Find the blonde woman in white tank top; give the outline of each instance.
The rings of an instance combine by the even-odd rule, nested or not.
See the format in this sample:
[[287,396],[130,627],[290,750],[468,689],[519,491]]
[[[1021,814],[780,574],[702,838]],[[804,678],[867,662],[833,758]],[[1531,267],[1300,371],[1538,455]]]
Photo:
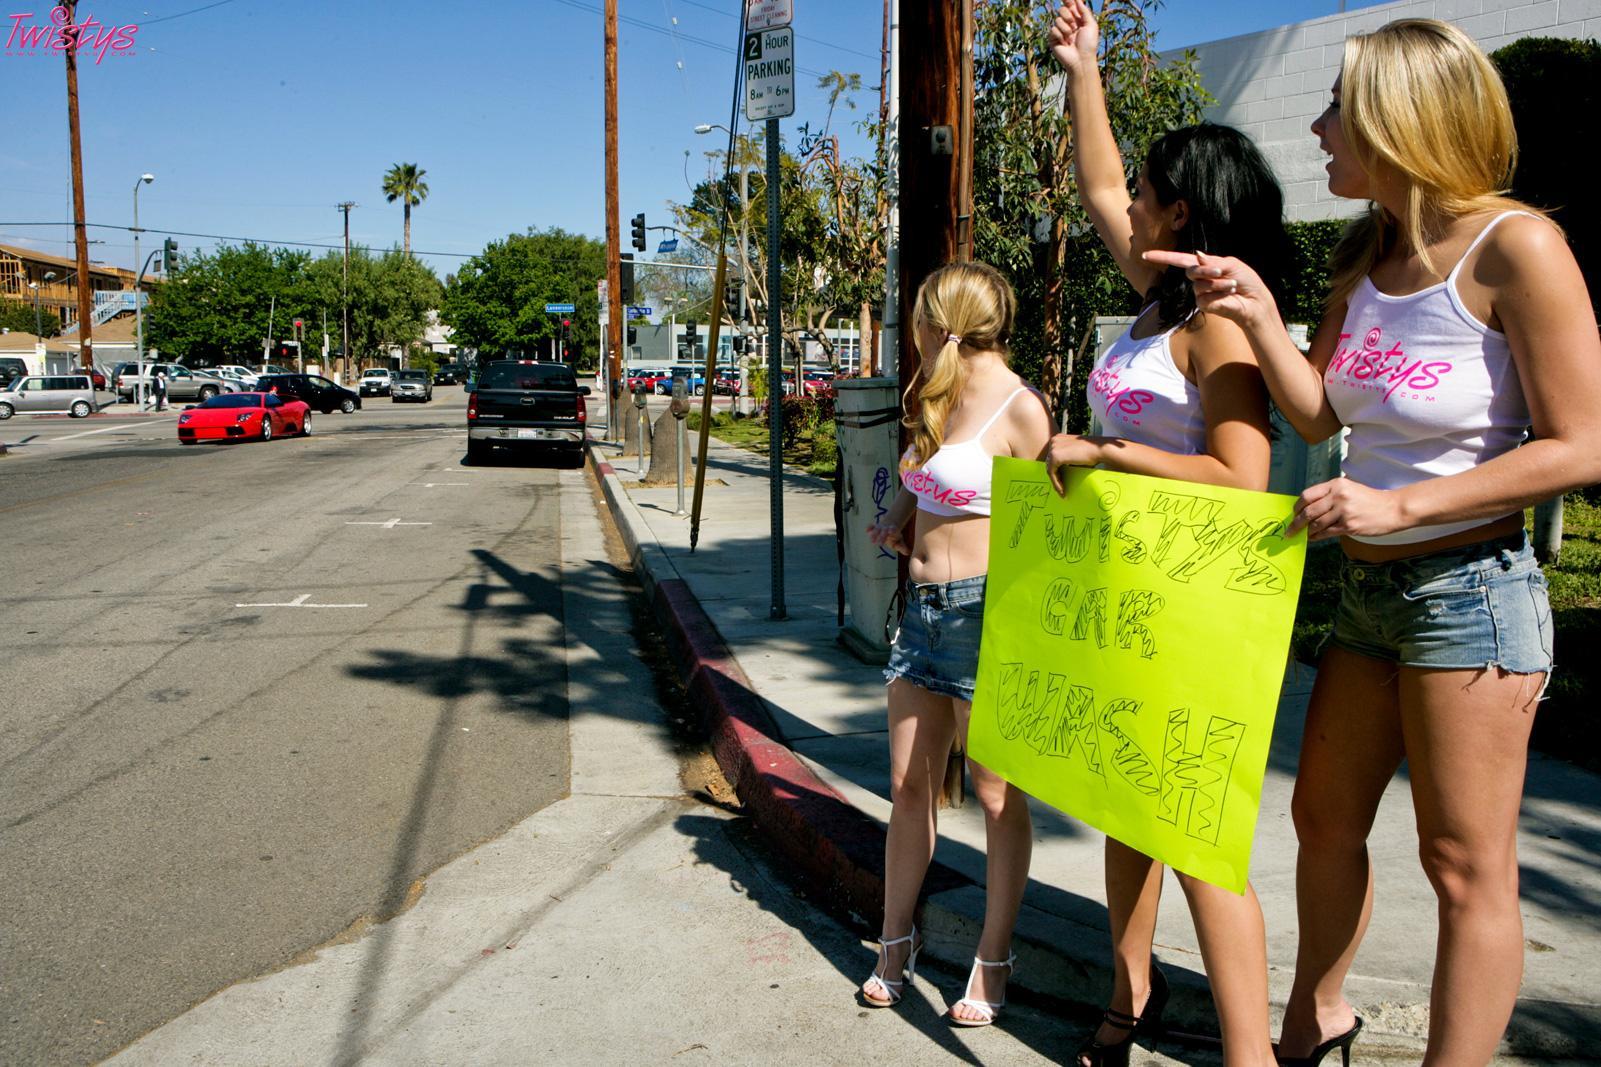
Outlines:
[[1328,109],[1314,123],[1334,194],[1372,202],[1336,251],[1329,307],[1306,360],[1278,331],[1275,303],[1250,265],[1237,259],[1153,254],[1153,261],[1186,268],[1202,307],[1247,329],[1277,406],[1309,442],[1352,428],[1344,477],[1309,488],[1297,504],[1297,522],[1314,539],[1339,537],[1346,556],[1340,611],[1311,696],[1295,792],[1300,936],[1297,970],[1279,1045],[1288,1062],[1314,1062],[1334,1047],[1346,1051],[1362,1023],[1341,991],[1371,913],[1373,881],[1365,840],[1381,795],[1403,758],[1408,763],[1423,865],[1440,901],[1426,1065],[1476,1065],[1491,1060],[1513,1009],[1523,967],[1515,833],[1530,727],[1551,663],[1551,622],[1545,586],[1523,534],[1523,508],[1601,479],[1601,350],[1583,278],[1559,230],[1502,195],[1516,157],[1510,110],[1496,70],[1465,33],[1434,20],[1401,20],[1349,41]]
[[[1132,200],[1115,134],[1109,123],[1097,59],[1098,26],[1084,3],[1064,4],[1052,29],[1052,49],[1067,76],[1080,196],[1097,231],[1145,306],[1132,328],[1099,359],[1087,382],[1090,405],[1103,429],[1103,437],[1060,435],[1053,439],[1046,459],[1059,488],[1062,467],[1078,465],[1255,490],[1266,489],[1270,457],[1268,398],[1249,341],[1236,324],[1216,315],[1196,314],[1194,295],[1182,272],[1164,270],[1140,258],[1150,250],[1225,250],[1274,263],[1263,269],[1282,278],[1292,252],[1282,224],[1282,192],[1261,153],[1238,130],[1207,124],[1171,131],[1150,146]],[[1109,1004],[1098,1029],[1084,1040],[1074,1061],[1085,1067],[1124,1067],[1134,1041],[1157,1029],[1167,997],[1166,981],[1151,957],[1165,867],[1148,856],[1109,837],[1105,849],[1105,879],[1114,976]],[[1275,1062],[1271,1044],[1265,936],[1261,909],[1252,888],[1241,895],[1181,874],[1179,880],[1193,917],[1219,1017],[1226,1067],[1268,1067]]]

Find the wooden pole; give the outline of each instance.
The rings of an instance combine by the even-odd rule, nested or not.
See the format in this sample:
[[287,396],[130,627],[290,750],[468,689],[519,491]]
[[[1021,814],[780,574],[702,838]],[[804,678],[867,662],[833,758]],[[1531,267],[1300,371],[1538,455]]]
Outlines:
[[78,92],[77,62],[78,32],[75,22],[76,0],[65,0],[60,5],[67,14],[65,34],[69,37],[64,51],[66,70],[76,262],[80,353],[80,363],[84,372],[93,375],[92,325],[92,288],[88,251]]
[[973,49],[974,41],[973,0],[961,0],[961,72],[958,127],[955,147],[958,188],[956,229],[957,259],[968,262],[974,256],[973,205],[973,185],[974,153],[973,149],[974,63]]
[[607,438],[618,438],[622,422],[617,415],[619,397],[617,395],[618,365],[623,343],[623,311],[620,273],[620,218],[618,124],[618,59],[617,0],[605,0],[604,19],[604,96],[607,270],[608,307],[607,314],[607,356],[604,364],[607,396]]

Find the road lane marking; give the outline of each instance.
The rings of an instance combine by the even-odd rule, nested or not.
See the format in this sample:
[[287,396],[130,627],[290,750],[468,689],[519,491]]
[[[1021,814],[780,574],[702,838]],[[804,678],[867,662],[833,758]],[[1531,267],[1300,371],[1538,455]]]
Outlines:
[[[87,436],[116,431],[128,432],[139,429],[139,426],[119,425],[62,436],[42,443],[57,443]],[[175,421],[176,417],[151,421],[163,423]]]
[[391,530],[398,526],[422,526],[433,525],[429,522],[403,522],[397,517],[385,522],[371,521],[347,521],[345,525],[364,525],[377,526]]
[[444,483],[413,483],[429,488],[445,486],[466,486],[472,483],[458,483],[454,482]]
[[294,608],[365,608],[370,606],[364,603],[334,604],[314,604],[308,603],[311,594],[307,593],[299,596],[290,602],[274,603],[237,603],[235,608],[267,608],[271,607]]

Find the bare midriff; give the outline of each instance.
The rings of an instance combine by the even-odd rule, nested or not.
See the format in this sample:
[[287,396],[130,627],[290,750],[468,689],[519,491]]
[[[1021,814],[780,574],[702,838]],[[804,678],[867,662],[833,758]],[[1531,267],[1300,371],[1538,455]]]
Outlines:
[[1515,513],[1477,527],[1424,541],[1405,544],[1375,545],[1344,536],[1341,540],[1342,550],[1353,560],[1370,563],[1380,563],[1429,554],[1447,549],[1514,535],[1524,527],[1522,513]]
[[909,575],[912,581],[923,583],[942,583],[984,574],[987,570],[990,522],[987,516],[966,515],[946,517],[919,510],[915,514],[915,540],[909,563]]

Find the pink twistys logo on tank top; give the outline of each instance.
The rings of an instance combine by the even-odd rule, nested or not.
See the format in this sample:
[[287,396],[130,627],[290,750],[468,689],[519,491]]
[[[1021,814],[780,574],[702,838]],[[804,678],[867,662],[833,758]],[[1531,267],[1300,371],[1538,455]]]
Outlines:
[[1140,420],[1136,418],[1155,397],[1152,392],[1123,385],[1118,372],[1109,361],[1107,365],[1092,372],[1089,379],[1090,389],[1104,400],[1108,413],[1134,425],[1139,425]]
[[1371,327],[1358,344],[1348,344],[1354,334],[1342,332],[1336,353],[1331,359],[1325,374],[1325,383],[1332,384],[1338,381],[1348,389],[1383,392],[1382,403],[1388,403],[1392,397],[1433,403],[1436,398],[1433,393],[1443,376],[1453,370],[1453,362],[1444,360],[1426,362],[1406,357],[1402,342],[1396,341],[1387,347],[1380,327]]

